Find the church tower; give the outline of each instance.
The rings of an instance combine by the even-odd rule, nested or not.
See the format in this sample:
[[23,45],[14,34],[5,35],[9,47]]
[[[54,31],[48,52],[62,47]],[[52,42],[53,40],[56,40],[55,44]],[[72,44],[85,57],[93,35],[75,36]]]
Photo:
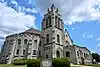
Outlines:
[[64,41],[65,37],[64,39],[64,28],[63,23],[64,25],[62,18],[61,20],[61,15],[60,15],[57,7],[56,9],[53,3],[51,7],[52,8],[48,8],[47,12],[44,16],[43,20],[42,21],[42,32],[45,38],[44,37],[43,51],[43,58],[48,59],[52,58],[56,58],[59,57],[59,58],[63,57],[63,48],[65,39]]

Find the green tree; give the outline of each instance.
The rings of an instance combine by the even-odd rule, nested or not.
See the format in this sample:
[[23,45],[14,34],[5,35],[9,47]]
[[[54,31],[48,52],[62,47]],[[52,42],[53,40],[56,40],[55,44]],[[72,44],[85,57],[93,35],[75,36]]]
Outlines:
[[97,61],[95,62],[100,62],[100,55],[97,53],[92,53],[93,60],[94,59]]

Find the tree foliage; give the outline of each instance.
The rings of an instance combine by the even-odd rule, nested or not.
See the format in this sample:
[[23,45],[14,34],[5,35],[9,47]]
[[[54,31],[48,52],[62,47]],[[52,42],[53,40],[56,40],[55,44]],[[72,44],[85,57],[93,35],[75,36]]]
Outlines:
[[100,62],[100,55],[96,53],[92,53],[92,58],[96,60],[96,62]]

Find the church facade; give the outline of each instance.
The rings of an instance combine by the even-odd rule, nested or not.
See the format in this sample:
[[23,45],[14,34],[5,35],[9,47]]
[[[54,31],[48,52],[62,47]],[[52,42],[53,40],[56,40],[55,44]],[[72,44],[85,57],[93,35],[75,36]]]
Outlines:
[[58,10],[59,9],[54,7],[56,6],[52,5],[50,9],[49,7],[46,14],[45,14],[41,24],[41,31],[37,30],[33,28],[30,29],[20,33],[11,35],[6,37],[6,39],[2,47],[1,53],[0,56],[0,63],[4,63],[9,64],[14,63],[12,62],[16,59],[35,59],[40,58],[44,59],[59,58],[67,57],[69,58],[71,63],[78,64],[90,64],[92,63],[92,59],[91,52],[85,47],[81,47],[73,44],[73,41],[70,36],[67,30],[64,30],[64,23]]

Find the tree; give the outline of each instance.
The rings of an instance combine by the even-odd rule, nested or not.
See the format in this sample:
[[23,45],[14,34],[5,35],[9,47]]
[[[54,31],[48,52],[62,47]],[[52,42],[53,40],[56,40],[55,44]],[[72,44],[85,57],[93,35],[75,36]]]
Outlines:
[[96,62],[100,62],[100,55],[97,53],[93,53],[91,54],[93,58],[94,59],[96,60]]

